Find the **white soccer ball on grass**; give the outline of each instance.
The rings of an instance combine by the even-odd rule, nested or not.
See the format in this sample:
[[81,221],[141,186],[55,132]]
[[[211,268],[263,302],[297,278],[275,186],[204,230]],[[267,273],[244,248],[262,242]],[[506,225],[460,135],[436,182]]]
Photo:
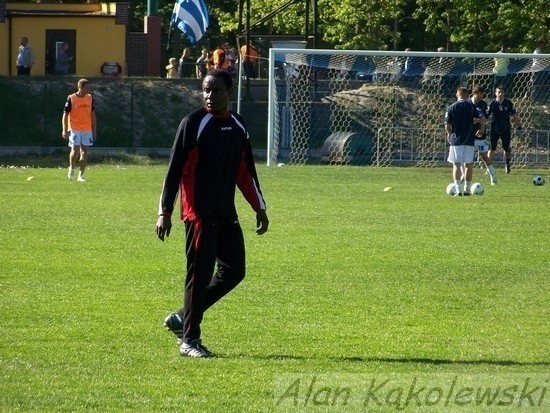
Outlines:
[[533,184],[536,186],[540,186],[544,185],[545,181],[543,177],[541,176],[535,176],[533,179]]
[[474,195],[483,195],[484,191],[484,188],[482,184],[480,183],[474,183],[471,188],[471,193]]
[[454,183],[449,183],[446,188],[446,192],[448,195],[453,196],[456,194],[456,187]]

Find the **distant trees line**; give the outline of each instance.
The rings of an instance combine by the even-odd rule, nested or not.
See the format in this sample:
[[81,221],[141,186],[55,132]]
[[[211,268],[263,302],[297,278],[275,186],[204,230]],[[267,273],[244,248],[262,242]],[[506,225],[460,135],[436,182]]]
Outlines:
[[[253,28],[252,33],[258,35],[313,35],[312,10],[311,4],[316,1],[318,17],[318,44],[324,48],[368,50],[404,50],[431,51],[443,46],[447,51],[496,52],[502,44],[507,44],[509,52],[532,53],[540,40],[550,43],[550,20],[547,0],[337,0],[250,0],[251,25],[278,9],[285,9]],[[206,37],[202,39],[197,47],[215,48],[223,39],[235,44],[235,37],[245,29],[239,26],[239,3],[245,5],[247,0],[204,0],[209,10],[211,24]],[[147,14],[147,0],[131,0],[130,29],[134,31],[142,31],[144,18]],[[158,0],[157,16],[162,17],[164,38],[166,42],[174,0]],[[177,30],[171,40],[180,49],[190,44]],[[63,0],[67,3],[80,3],[88,0]],[[36,0],[21,0],[25,2],[36,2]],[[245,22],[245,10],[241,17]],[[306,16],[310,25],[306,28]]]
[[[510,52],[532,53],[538,41],[542,40],[548,42],[550,38],[550,22],[547,0],[371,0],[367,1],[347,0],[317,0],[318,28],[317,47],[343,49],[374,50],[403,50],[407,48],[420,51],[428,51],[443,47],[448,51],[497,52],[502,44],[506,44]],[[306,15],[309,21],[308,34],[313,35],[312,11],[311,4],[314,0],[250,0],[251,25],[285,5],[289,6],[263,23],[253,27],[252,33],[256,35],[306,35]],[[239,28],[239,0],[204,0],[210,12],[211,23],[206,37],[202,39],[198,47],[215,47],[223,40],[234,42],[235,35],[242,33],[243,27]],[[147,0],[131,1],[133,30],[139,31],[143,30],[143,19],[147,12]],[[159,0],[158,14],[162,19],[167,34],[174,0]],[[188,46],[185,37],[176,31],[175,41],[181,43],[178,47]]]

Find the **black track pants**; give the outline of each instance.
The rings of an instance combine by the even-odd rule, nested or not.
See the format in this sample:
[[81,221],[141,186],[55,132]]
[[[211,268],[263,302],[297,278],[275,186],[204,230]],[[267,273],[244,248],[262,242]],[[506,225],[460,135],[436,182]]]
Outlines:
[[245,278],[245,250],[242,230],[237,219],[217,218],[207,218],[185,223],[186,237],[186,248],[187,270],[184,295],[184,306],[179,312],[184,324],[184,341],[188,343],[193,340],[200,338],[201,332],[200,326],[202,321],[204,312],[234,288]]

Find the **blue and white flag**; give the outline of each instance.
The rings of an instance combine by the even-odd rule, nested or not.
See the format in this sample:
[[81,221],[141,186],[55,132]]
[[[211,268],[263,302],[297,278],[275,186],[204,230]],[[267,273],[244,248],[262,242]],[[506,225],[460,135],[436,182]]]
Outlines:
[[186,34],[190,42],[194,44],[195,43],[202,38],[208,27],[209,23],[209,18],[207,9],[203,0],[176,0],[173,11],[172,19],[172,23],[179,28],[182,32]]

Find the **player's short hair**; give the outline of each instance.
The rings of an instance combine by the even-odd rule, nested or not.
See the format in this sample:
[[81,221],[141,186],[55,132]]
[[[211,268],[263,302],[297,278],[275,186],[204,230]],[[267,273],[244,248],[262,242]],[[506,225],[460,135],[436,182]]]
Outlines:
[[467,96],[468,94],[468,89],[462,86],[458,86],[460,87],[457,87],[456,91],[459,95],[463,96]]
[[505,92],[505,89],[503,85],[501,84],[500,84],[496,86],[495,87],[494,89],[495,91],[499,89],[503,92]]
[[89,80],[84,78],[83,78],[79,80],[78,81],[77,85],[79,88],[86,87],[89,85]]
[[209,71],[208,71],[206,76],[219,77],[223,79],[227,90],[231,90],[233,86],[233,81],[232,77],[230,73],[223,69],[213,69]]
[[473,94],[480,93],[485,93],[484,88],[478,85],[474,87],[472,91]]

